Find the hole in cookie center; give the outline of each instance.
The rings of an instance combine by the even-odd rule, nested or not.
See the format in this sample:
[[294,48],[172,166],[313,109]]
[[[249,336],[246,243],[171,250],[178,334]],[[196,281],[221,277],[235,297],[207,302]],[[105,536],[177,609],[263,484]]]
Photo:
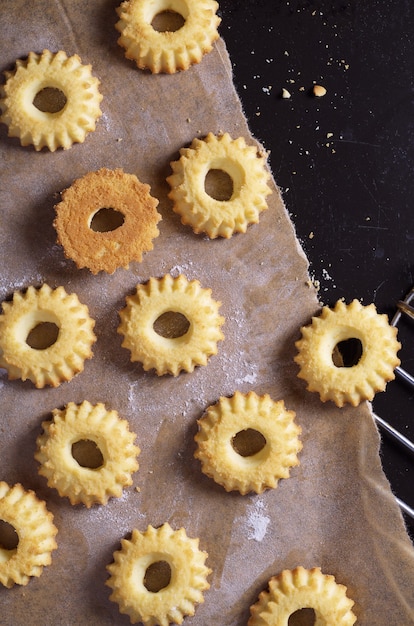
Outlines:
[[13,526],[4,520],[0,520],[0,548],[10,551],[12,550],[16,550],[18,546],[19,540],[18,534]]
[[156,593],[165,588],[171,583],[171,566],[165,561],[161,560],[153,563],[146,569],[143,582],[145,587],[149,592]]
[[56,88],[50,87],[46,87],[39,91],[36,95],[33,101],[33,105],[40,111],[46,113],[57,113],[62,111],[66,104],[67,99],[64,93],[60,90]]
[[315,611],[310,608],[304,608],[294,612],[289,618],[288,622],[288,626],[314,626],[316,622],[316,618]]
[[158,32],[175,32],[179,30],[185,24],[185,20],[183,16],[179,13],[175,11],[171,10],[165,10],[156,14],[153,19],[151,23],[152,28]]
[[94,441],[87,439],[82,439],[72,444],[72,455],[76,462],[82,467],[92,469],[97,469],[103,466],[104,461],[103,456],[98,446]]
[[190,323],[184,315],[180,313],[172,311],[167,311],[158,317],[153,324],[154,331],[159,335],[165,338],[173,339],[184,336],[189,331]]
[[113,231],[122,226],[124,222],[124,216],[121,212],[116,210],[112,208],[101,208],[94,214],[90,223],[90,227],[94,232],[98,232],[103,233]]
[[349,338],[338,343],[335,347],[332,356],[333,363],[337,367],[352,367],[358,364],[362,356],[363,348],[361,341],[356,338]]
[[219,169],[210,169],[206,175],[204,185],[205,191],[209,196],[218,201],[229,201],[233,195],[234,187],[233,180],[229,174],[223,170]]
[[39,322],[29,333],[26,339],[26,343],[33,349],[38,350],[44,350],[50,347],[57,341],[59,333],[59,327],[52,322]]
[[248,428],[237,433],[232,440],[232,445],[234,449],[240,456],[245,457],[253,456],[261,451],[266,446],[266,438],[257,430]]

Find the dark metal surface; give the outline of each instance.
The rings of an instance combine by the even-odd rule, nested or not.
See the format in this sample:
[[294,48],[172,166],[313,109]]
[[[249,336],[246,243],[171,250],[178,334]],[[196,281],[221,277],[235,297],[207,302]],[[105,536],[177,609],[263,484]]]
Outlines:
[[[402,300],[414,284],[414,90],[414,3],[409,0],[220,0],[221,34],[227,45],[233,65],[234,79],[252,132],[270,153],[270,165],[309,261],[312,278],[320,282],[320,297],[324,304],[333,305],[340,297],[348,301],[357,298],[364,304],[374,302],[379,312],[394,316],[397,301]],[[385,393],[377,394],[373,404],[375,412],[414,442],[414,390],[399,379],[389,384]],[[414,508],[414,457],[383,431],[382,463],[396,495]],[[400,354],[404,368],[414,374],[414,323],[411,319],[400,326],[400,338],[404,346]],[[313,95],[313,84],[323,85],[328,92],[319,99]],[[414,521],[407,517],[408,532],[414,537]],[[291,98],[281,98],[283,87],[290,92]]]

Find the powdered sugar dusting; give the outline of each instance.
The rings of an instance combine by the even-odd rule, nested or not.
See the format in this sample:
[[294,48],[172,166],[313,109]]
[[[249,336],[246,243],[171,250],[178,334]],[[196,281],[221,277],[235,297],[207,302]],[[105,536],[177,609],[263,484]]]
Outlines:
[[[252,371],[252,372],[247,374],[243,377],[237,378],[235,381],[236,385],[241,385],[245,383],[248,384],[252,385],[256,382],[257,378],[257,373],[256,371]],[[252,369],[256,369],[258,368],[253,365],[255,364],[250,364]]]
[[171,268],[169,272],[171,276],[175,278],[179,276],[178,275],[182,274],[187,275],[189,269],[191,269],[191,263],[187,263],[180,265],[176,265]]
[[245,517],[238,520],[246,525],[247,534],[247,538],[255,541],[260,542],[265,538],[270,521],[270,517],[266,513],[265,503],[262,500],[258,499],[253,501],[247,508]]
[[253,509],[247,512],[247,521],[249,529],[248,538],[257,541],[262,541],[266,534],[268,526],[270,522],[270,517],[266,515],[264,511],[265,507],[263,501],[258,500],[255,504]]
[[34,284],[34,285],[43,283],[44,279],[40,273],[36,273],[29,276],[28,275],[22,276],[18,279],[14,280],[5,280],[0,283],[0,297],[2,300],[16,291],[19,291],[26,288],[29,284]]

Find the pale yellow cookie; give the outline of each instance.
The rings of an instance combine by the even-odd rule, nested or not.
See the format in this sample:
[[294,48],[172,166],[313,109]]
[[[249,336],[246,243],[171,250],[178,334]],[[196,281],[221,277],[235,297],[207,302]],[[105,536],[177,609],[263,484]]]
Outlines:
[[[266,157],[258,151],[257,146],[247,145],[243,137],[232,139],[228,132],[218,136],[210,133],[203,139],[195,138],[189,148],[181,148],[179,160],[170,163],[173,173],[166,179],[171,188],[169,196],[173,203],[173,211],[180,215],[183,224],[191,226],[195,233],[205,233],[212,239],[218,237],[229,238],[236,232],[245,233],[249,224],[258,223],[260,213],[268,208],[266,197],[272,192],[267,183],[270,175],[266,167]],[[228,177],[231,183],[229,192],[222,200],[219,194],[210,195],[206,189],[206,178],[212,171]]]
[[283,401],[274,402],[268,394],[259,396],[253,391],[246,394],[237,391],[231,398],[221,397],[217,403],[208,407],[202,418],[198,420],[199,432],[194,436],[198,447],[193,455],[201,461],[202,471],[221,485],[228,491],[237,490],[243,495],[251,491],[262,493],[266,488],[276,488],[280,478],[289,478],[290,468],[300,464],[297,455],[303,447],[298,437],[302,430],[294,421],[295,413],[286,409]]
[[110,599],[118,604],[121,613],[129,615],[132,624],[139,622],[147,626],[167,626],[172,623],[181,624],[185,616],[194,615],[196,604],[204,602],[203,592],[210,587],[207,578],[211,571],[205,564],[208,554],[199,549],[199,539],[189,538],[183,528],[175,531],[166,523],[156,529],[149,525],[145,533],[134,529],[130,540],[125,539],[121,540],[122,550],[114,552],[114,562],[106,567],[111,575],[106,583],[112,590]]
[[88,307],[81,303],[76,294],[68,294],[62,286],[52,290],[46,283],[40,289],[30,286],[26,291],[14,292],[12,302],[3,302],[3,312],[0,316],[0,367],[7,369],[9,379],[31,380],[39,389],[48,385],[55,387],[68,380],[84,369],[84,360],[92,357],[91,345],[97,340],[93,331],[95,322],[89,315]]
[[138,470],[137,458],[141,450],[134,443],[136,435],[129,430],[128,421],[120,419],[116,410],[108,410],[102,402],[94,405],[85,400],[79,405],[71,402],[62,410],[56,408],[53,412],[53,420],[42,422],[43,433],[38,437],[35,458],[40,464],[39,473],[47,478],[48,486],[56,489],[60,496],[69,498],[71,504],[83,503],[88,508],[96,503],[107,504],[109,497],[120,497],[124,487],[132,484],[131,474]]
[[[219,4],[214,0],[126,0],[118,7],[117,11],[120,19],[116,24],[116,28],[121,34],[118,40],[119,45],[125,49],[125,57],[135,61],[139,69],[147,69],[154,73],[167,73],[172,74],[180,70],[186,70],[193,64],[199,63],[204,55],[212,50],[213,44],[218,37],[218,27],[221,20],[216,14]],[[180,21],[179,28],[167,26],[167,30],[157,28],[155,24],[156,17],[169,12],[176,21]]]
[[53,514],[48,511],[44,502],[37,497],[33,491],[25,489],[18,483],[10,487],[6,482],[0,481],[0,521],[6,524],[9,528],[14,530],[14,537],[10,537],[10,544],[4,545],[0,543],[0,583],[10,589],[14,584],[27,585],[31,577],[39,577],[42,573],[44,566],[51,565],[51,552],[57,548],[55,537],[58,531],[53,522]]
[[[356,406],[364,400],[372,400],[376,392],[384,390],[387,382],[394,379],[394,370],[400,363],[397,353],[402,345],[396,340],[397,329],[390,325],[386,314],[378,314],[374,304],[363,306],[355,299],[348,305],[339,300],[332,309],[326,306],[322,308],[319,316],[313,317],[310,325],[301,328],[302,338],[295,344],[298,350],[295,360],[300,366],[298,377],[307,381],[307,390],[318,393],[322,401],[332,400],[339,408],[346,403]],[[341,357],[341,343],[353,340],[360,349],[360,356],[346,366]]]
[[74,142],[82,143],[88,133],[95,130],[97,120],[102,114],[100,107],[102,96],[99,91],[99,80],[91,74],[91,65],[83,65],[78,55],[68,57],[63,50],[55,53],[45,49],[42,54],[30,53],[27,59],[16,61],[15,69],[10,72],[5,72],[6,82],[0,89],[0,106],[2,113],[0,120],[8,126],[9,136],[19,138],[22,146],[33,145],[37,152],[46,146],[52,152],[61,147],[68,150]]
[[[217,313],[221,304],[211,298],[211,289],[202,288],[198,280],[188,280],[183,274],[175,278],[168,274],[159,279],[151,278],[147,283],[138,285],[135,294],[126,298],[126,307],[119,313],[121,322],[117,331],[124,336],[122,346],[131,351],[131,361],[138,361],[142,363],[144,370],[155,369],[158,376],[169,374],[176,376],[182,371],[192,372],[196,366],[206,365],[210,356],[217,354],[217,343],[224,338],[221,327],[225,319]],[[173,318],[178,316],[185,322],[182,329],[177,333],[157,332],[157,322],[168,315]]]
[[[128,268],[131,261],[142,261],[142,254],[153,249],[153,239],[160,235],[156,224],[161,220],[161,216],[157,211],[158,200],[151,196],[149,185],[142,183],[135,175],[126,173],[121,169],[103,169],[88,173],[62,192],[62,200],[55,206],[56,214],[54,222],[58,237],[58,243],[62,245],[66,256],[74,261],[79,268],[88,267],[93,274],[103,271],[111,274],[119,267]],[[102,222],[95,227],[95,219]]]
[[293,570],[284,570],[277,576],[271,578],[269,582],[269,590],[262,592],[259,596],[258,602],[250,607],[251,615],[247,626],[287,626],[291,615],[302,609],[313,609],[315,614],[315,626],[351,626],[357,621],[352,609],[354,602],[346,596],[347,588],[343,585],[336,582],[334,576],[323,574],[319,568],[306,569],[300,565]]

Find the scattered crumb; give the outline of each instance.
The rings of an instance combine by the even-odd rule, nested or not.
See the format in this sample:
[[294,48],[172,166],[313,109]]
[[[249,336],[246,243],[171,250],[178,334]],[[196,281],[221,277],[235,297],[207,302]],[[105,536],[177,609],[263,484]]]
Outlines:
[[308,239],[313,239],[314,237],[314,233],[315,232],[311,231],[308,236],[310,238]]
[[191,118],[187,118],[186,120],[188,124],[189,123],[191,122]]
[[283,88],[282,91],[282,97],[283,99],[287,99],[291,98],[291,94],[290,93],[287,89]]
[[310,279],[306,281],[306,286],[309,288],[313,288],[317,290],[315,291],[319,291],[320,287],[320,281],[311,277]]
[[305,92],[305,87],[301,86],[299,89],[299,91],[303,92],[304,90]]
[[333,137],[333,133],[332,132],[328,132],[326,136],[327,136],[328,139]]
[[138,486],[136,486],[135,489],[135,491],[139,493],[141,492],[141,488]]
[[314,85],[313,90],[313,92],[314,96],[319,97],[323,97],[327,92],[326,88],[321,85]]

